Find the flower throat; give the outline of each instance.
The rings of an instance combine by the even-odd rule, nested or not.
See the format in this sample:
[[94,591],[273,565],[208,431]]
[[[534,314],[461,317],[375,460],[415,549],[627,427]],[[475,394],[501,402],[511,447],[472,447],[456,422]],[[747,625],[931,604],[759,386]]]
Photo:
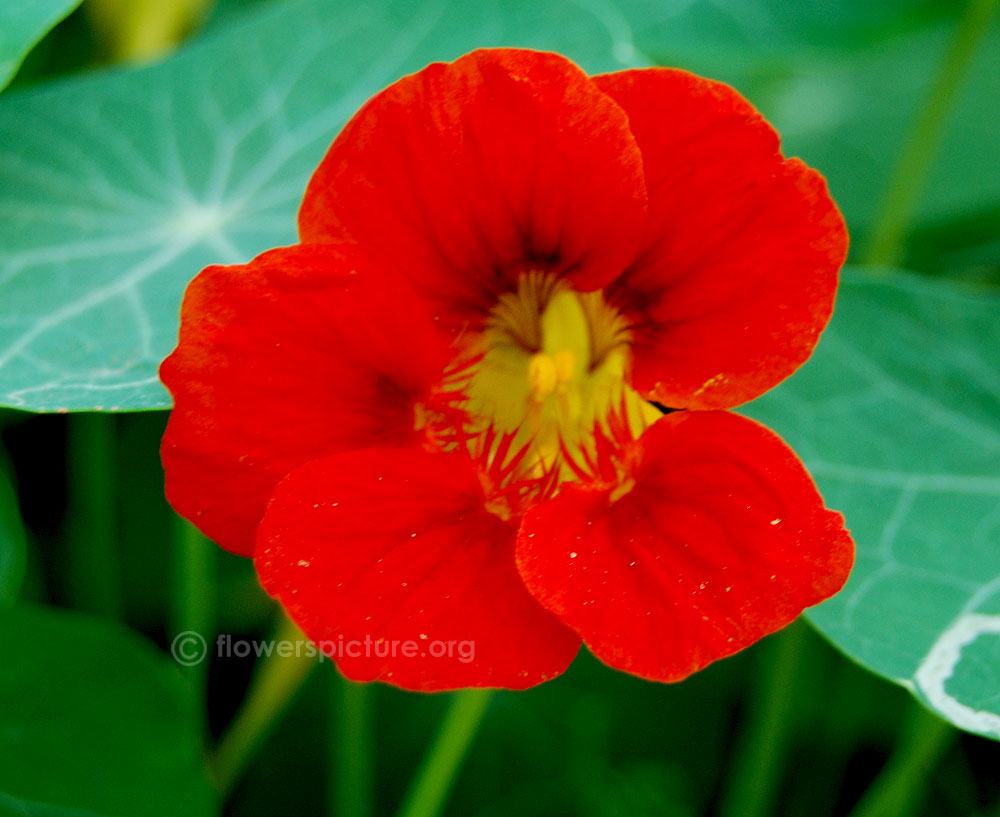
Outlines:
[[626,321],[598,292],[580,293],[553,276],[530,271],[520,277],[517,290],[503,295],[491,312],[484,331],[466,343],[460,356],[461,381],[457,384],[467,426],[459,444],[465,444],[480,463],[491,510],[505,518],[522,513],[533,501],[554,494],[563,482],[585,479],[609,483],[618,480],[631,443],[660,413],[624,382],[630,355],[630,337]]

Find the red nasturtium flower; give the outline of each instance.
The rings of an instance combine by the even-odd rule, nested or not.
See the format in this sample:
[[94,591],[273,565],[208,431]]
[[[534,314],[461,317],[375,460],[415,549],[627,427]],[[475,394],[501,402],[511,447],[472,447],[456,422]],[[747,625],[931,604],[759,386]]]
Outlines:
[[727,410],[769,390],[807,360],[830,316],[848,236],[820,174],[781,154],[777,134],[733,88],[675,69],[642,69],[591,77],[555,53],[483,49],[404,78],[369,100],[338,136],[310,182],[299,214],[300,245],[268,251],[245,266],[208,267],[191,283],[184,298],[179,344],[160,371],[176,402],[162,446],[168,498],[223,548],[254,558],[263,585],[316,642],[475,642],[474,658],[337,651],[335,660],[347,677],[427,690],[469,686],[528,687],[562,673],[583,642],[606,664],[646,678],[674,682],[778,629],[843,586],[854,548],[840,515],[827,509],[797,456],[771,430]]

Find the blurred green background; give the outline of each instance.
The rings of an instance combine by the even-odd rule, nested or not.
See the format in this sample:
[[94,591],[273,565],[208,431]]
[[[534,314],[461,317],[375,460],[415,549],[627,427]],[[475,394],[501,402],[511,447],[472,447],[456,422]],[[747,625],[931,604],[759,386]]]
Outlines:
[[[452,57],[477,38],[565,50],[595,72],[633,63],[676,65],[735,85],[779,128],[787,154],[801,156],[825,174],[851,228],[853,263],[904,267],[976,294],[1000,290],[1000,30],[992,3],[839,0],[793,4],[777,0],[493,3],[315,4],[341,9],[331,19],[360,18],[358,42],[342,44],[346,64],[373,50],[388,57],[410,37]],[[676,686],[653,685],[608,670],[583,653],[563,678],[525,693],[499,693],[491,700],[445,812],[472,817],[519,815],[669,815],[860,817],[883,814],[1000,816],[1000,745],[940,725],[901,688],[862,670],[802,622]],[[175,634],[188,628],[265,639],[275,626],[275,608],[259,588],[250,562],[222,553],[189,532],[164,503],[157,450],[165,413],[45,415],[0,410],[0,543],[0,605],[37,603],[117,620],[166,651]],[[252,679],[253,659],[218,659],[175,678],[176,670],[144,642],[119,643],[89,619],[55,619],[32,609],[1,614],[0,645],[0,814],[112,816],[209,813],[216,808],[198,746],[172,731],[188,730],[210,747],[231,722]],[[448,695],[420,696],[377,685],[362,689],[343,683],[328,662],[318,666],[260,746],[221,810],[231,815],[393,814],[448,705]],[[0,101],[0,111],[46,105],[35,90],[85,72],[107,72],[109,84],[134,61],[167,58],[174,47],[202,49],[283,6],[282,0],[199,2],[87,0],[34,46]],[[276,30],[274,40],[252,45],[292,54],[298,45]],[[270,247],[295,227],[262,227]],[[2,583],[23,570],[21,590],[7,593]],[[996,371],[986,371],[987,386],[1000,394]],[[315,135],[318,144],[329,143],[335,129]],[[141,758],[120,749],[144,745]],[[132,114],[123,95],[121,122]]]

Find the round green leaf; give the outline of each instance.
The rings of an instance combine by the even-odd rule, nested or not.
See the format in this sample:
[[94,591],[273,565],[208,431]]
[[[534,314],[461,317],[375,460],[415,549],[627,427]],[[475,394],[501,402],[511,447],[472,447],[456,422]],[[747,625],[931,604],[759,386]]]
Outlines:
[[3,656],[0,690],[0,813],[71,817],[175,817],[179,814],[195,816],[214,814],[214,799],[202,761],[200,717],[189,686],[168,659],[140,638],[116,624],[50,608],[18,607],[0,613],[0,652]]
[[1000,739],[1000,553],[1000,297],[959,292],[952,286],[904,274],[852,272],[845,276],[834,317],[812,360],[783,385],[746,407],[747,412],[782,434],[803,458],[817,480],[828,506],[843,511],[858,545],[857,563],[845,590],[808,614],[813,623],[847,654],[874,671],[911,689],[929,706],[961,728]]

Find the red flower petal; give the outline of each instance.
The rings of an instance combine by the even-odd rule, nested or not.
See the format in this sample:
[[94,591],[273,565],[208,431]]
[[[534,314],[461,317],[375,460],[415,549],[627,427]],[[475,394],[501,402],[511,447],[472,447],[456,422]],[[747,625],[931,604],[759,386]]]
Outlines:
[[253,551],[255,529],[275,485],[292,469],[309,460],[359,446],[415,443],[414,406],[440,377],[448,358],[448,348],[435,334],[429,317],[414,309],[411,298],[380,276],[358,274],[360,261],[349,247],[298,246],[269,251],[245,266],[208,267],[188,287],[183,304],[178,348],[162,363],[161,378],[175,399],[161,451],[166,474],[166,494],[173,507],[226,549],[249,556]]
[[[575,657],[580,639],[532,599],[521,582],[514,563],[515,527],[485,511],[483,491],[467,456],[395,450],[368,450],[348,453],[309,463],[290,474],[278,487],[259,529],[256,564],[263,586],[281,602],[307,635],[334,657],[343,673],[354,680],[381,680],[409,689],[427,690],[491,686],[524,689],[560,674]],[[379,657],[375,649],[391,650],[394,644],[398,654]]]
[[753,421],[725,412],[674,412],[655,422],[640,439],[641,460],[634,470],[634,488],[614,502],[608,489],[572,487],[526,514],[518,537],[517,560],[523,578],[534,596],[580,634],[595,655],[609,665],[652,680],[676,681],[790,623],[803,609],[830,596],[844,584],[853,560],[853,544],[839,513],[828,511],[801,462],[775,434]]
[[623,111],[574,64],[555,54],[511,49],[477,50],[449,64],[436,63],[393,84],[368,102],[341,132],[310,182],[298,219],[303,241],[322,241],[347,235],[372,248],[386,267],[404,271],[452,327],[481,321],[502,292],[516,289],[517,274],[527,268],[549,269],[572,280],[581,289],[598,289],[617,276],[634,257],[645,224],[646,204],[641,158]]
[[633,382],[645,395],[670,407],[706,409],[730,407],[751,400],[783,380],[808,358],[831,314],[839,269],[847,253],[846,228],[821,176],[796,159],[783,159],[777,134],[745,99],[730,87],[676,69],[644,69],[595,77],[595,83],[625,109],[643,155],[650,211],[644,242],[635,264],[608,288],[608,296],[636,323]]

